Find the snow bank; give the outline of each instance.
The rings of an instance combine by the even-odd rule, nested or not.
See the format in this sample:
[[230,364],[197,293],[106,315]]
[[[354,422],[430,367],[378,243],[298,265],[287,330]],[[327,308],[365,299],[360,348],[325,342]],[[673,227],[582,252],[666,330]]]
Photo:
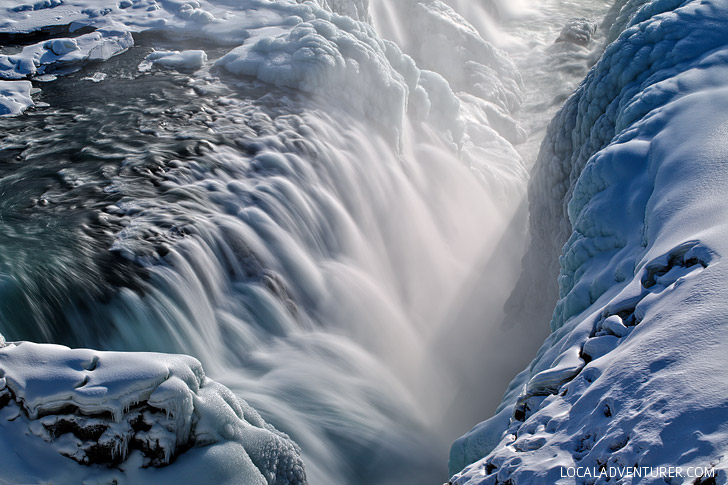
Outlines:
[[[305,474],[298,447],[286,436],[264,422],[256,412],[226,388],[206,378],[199,361],[189,356],[143,353],[103,352],[45,344],[9,343],[0,349],[0,463],[3,479],[14,483],[43,482],[85,483],[89,480],[122,483],[173,483],[247,483],[276,484],[305,483]],[[83,466],[72,466],[72,460]],[[174,460],[175,467],[166,468]]]
[[[616,18],[627,19],[621,32],[551,124],[530,189],[533,244],[542,246],[524,262],[535,265],[566,241],[559,262],[559,299],[552,318],[552,333],[529,368],[515,379],[498,411],[510,413],[509,422],[499,417],[476,428],[452,446],[451,472],[478,455],[483,458],[454,475],[452,483],[573,483],[575,478],[561,478],[567,467],[617,468],[673,466],[717,468],[717,483],[727,481],[723,454],[728,442],[728,397],[724,372],[726,338],[725,325],[728,272],[719,261],[728,248],[725,193],[728,188],[728,144],[725,134],[728,123],[728,6],[718,1],[654,2],[625,2]],[[639,483],[664,483],[663,478],[653,477]],[[587,478],[577,483],[606,483]]]

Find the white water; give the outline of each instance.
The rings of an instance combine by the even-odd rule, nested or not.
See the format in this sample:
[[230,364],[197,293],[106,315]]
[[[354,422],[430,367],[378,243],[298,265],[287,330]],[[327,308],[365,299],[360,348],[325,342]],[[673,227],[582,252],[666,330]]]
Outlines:
[[[437,483],[446,480],[447,451],[452,440],[491,412],[510,377],[526,363],[548,330],[547,322],[503,323],[501,308],[518,276],[525,236],[523,163],[512,150],[458,152],[442,133],[456,127],[435,128],[406,120],[396,141],[386,127],[350,114],[344,106],[273,93],[268,102],[276,107],[274,114],[254,103],[239,100],[222,83],[199,76],[194,81],[209,93],[200,112],[188,118],[190,137],[206,140],[203,127],[224,135],[228,143],[202,142],[193,156],[173,165],[167,159],[161,193],[137,194],[117,175],[109,184],[126,194],[106,216],[120,219],[124,228],[115,236],[114,251],[145,266],[149,276],[140,289],[122,289],[106,302],[87,302],[86,308],[65,310],[76,343],[97,347],[189,353],[199,358],[211,376],[231,388],[302,447],[310,483]],[[577,5],[559,1],[478,3],[452,0],[449,4],[471,23],[483,39],[507,51],[523,74],[525,103],[517,117],[530,139],[517,147],[526,164],[531,163],[547,120],[586,70],[589,49],[551,45],[568,17],[604,15],[606,1]],[[424,33],[395,2],[371,0],[372,22],[382,36],[395,41],[424,68],[436,70],[458,91],[468,91],[469,77],[452,54],[457,51]],[[149,129],[164,133],[171,121],[148,116]],[[236,133],[241,119],[258,127],[256,133]],[[9,338],[23,338],[23,329],[2,328]],[[123,162],[133,167],[133,156]]]
[[[199,234],[177,243],[165,258],[170,267],[154,268],[151,292],[141,299],[128,290],[109,313],[114,328],[125,329],[111,347],[139,348],[138,334],[145,334],[145,346],[199,356],[211,376],[230,387],[303,447],[311,483],[385,483],[388,475],[443,479],[448,443],[460,430],[443,430],[439,424],[459,385],[457,374],[441,354],[437,338],[453,329],[452,309],[482,255],[493,254],[519,200],[493,200],[481,182],[444,147],[423,144],[405,158],[394,153],[389,144],[349,118],[345,130],[335,130],[340,124],[318,112],[306,115],[308,140],[316,157],[316,170],[300,166],[286,176],[274,172],[245,180],[180,178],[176,181],[187,191],[214,183],[220,192],[220,204],[205,206],[210,222],[196,221]],[[241,246],[249,248],[265,271],[265,276],[250,277],[249,261],[240,261]],[[133,219],[126,231],[148,229],[144,211]],[[248,162],[234,153],[227,153],[230,173]],[[278,284],[286,293],[265,291]],[[288,297],[296,304],[295,312],[285,305]],[[255,206],[245,208],[245,199],[256,199]],[[237,217],[221,215],[232,206]]]

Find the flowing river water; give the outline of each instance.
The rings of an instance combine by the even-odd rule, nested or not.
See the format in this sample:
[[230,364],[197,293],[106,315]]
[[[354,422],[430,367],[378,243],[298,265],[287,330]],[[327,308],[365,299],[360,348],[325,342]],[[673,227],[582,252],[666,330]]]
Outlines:
[[[210,72],[138,71],[138,66],[152,49],[204,48],[211,59],[222,56],[229,49],[145,32],[135,37],[135,46],[123,54],[56,80],[39,94],[40,106],[19,117],[0,118],[0,331],[9,340],[45,341],[101,349],[187,353],[200,359],[209,375],[232,389],[301,446],[310,482],[340,484],[439,483],[447,480],[447,454],[450,442],[493,411],[509,379],[527,364],[548,330],[548,322],[504,322],[501,309],[521,271],[520,260],[526,237],[525,180],[494,185],[478,175],[478,168],[461,162],[456,149],[406,123],[397,138],[385,128],[300,92],[218,75]],[[524,103],[514,115],[529,137],[515,145],[526,167],[533,163],[548,120],[585,73],[599,43],[600,33],[586,47],[555,41],[568,19],[585,17],[599,23],[609,6],[607,2],[527,1],[512,2],[449,0],[450,5],[473,25],[482,37],[509,54],[523,77]],[[438,51],[420,52],[416,29],[385,0],[370,0],[374,28],[420,62],[437,64]]]

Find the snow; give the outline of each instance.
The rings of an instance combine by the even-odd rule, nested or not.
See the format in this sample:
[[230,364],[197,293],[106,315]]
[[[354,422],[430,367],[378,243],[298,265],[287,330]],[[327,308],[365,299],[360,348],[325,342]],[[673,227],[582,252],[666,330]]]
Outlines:
[[385,55],[385,46],[367,24],[357,23],[346,17],[333,18],[324,10],[312,11],[305,17],[311,21],[299,23],[275,36],[253,37],[217,61],[216,66],[238,76],[253,76],[264,82],[333,98],[337,100],[346,99],[357,113],[370,118],[383,118],[386,126],[401,127],[407,105],[408,88],[401,74],[392,68]]
[[0,79],[12,80],[19,79],[27,79],[45,74],[50,74],[56,71],[77,69],[84,63],[94,61],[103,61],[122,52],[132,46],[134,42],[130,32],[114,30],[99,30],[73,38],[60,38],[34,44],[24,47],[21,53],[9,55],[0,55]]
[[[19,35],[43,28],[67,29],[70,36],[26,46],[20,54],[0,56],[0,79],[28,79],[49,80],[47,74],[60,74],[80,68],[83,64],[117,55],[133,45],[132,33],[147,31],[167,32],[235,48],[213,63],[221,73],[258,79],[269,84],[303,91],[379,124],[384,132],[399,140],[408,119],[431,124],[446,132],[450,142],[460,150],[466,163],[481,171],[483,155],[515,160],[516,168],[521,162],[511,143],[523,142],[525,133],[514,120],[522,95],[522,81],[513,63],[505,54],[481,38],[471,24],[440,0],[410,0],[394,4],[400,15],[406,18],[411,42],[404,44],[404,51],[395,43],[381,39],[370,23],[367,0],[345,0],[305,2],[250,0],[234,5],[223,0],[180,1],[176,0],[95,1],[81,0],[56,1],[18,7],[15,2],[4,0],[0,4],[5,19],[0,21],[0,32]],[[197,51],[176,52],[153,54],[139,68],[147,71],[151,64],[161,67],[189,70],[201,69],[207,56]],[[521,182],[525,177],[525,170],[511,168],[508,175]],[[482,119],[491,127],[487,142],[482,142]],[[80,36],[70,35],[82,28],[97,30]]]
[[[451,458],[452,484],[526,483],[574,483],[575,479],[561,477],[567,467],[616,468],[675,466],[716,468],[717,483],[728,480],[723,456],[727,443],[728,399],[725,376],[727,335],[725,329],[728,272],[719,261],[728,249],[725,194],[728,187],[727,109],[728,7],[720,1],[626,2],[616,17],[622,30],[551,124],[530,188],[533,246],[531,257],[547,258],[565,242],[559,261],[559,298],[551,321],[552,333],[529,368],[515,379],[498,410],[513,409],[508,423],[502,417],[475,428],[452,447]],[[695,477],[683,476],[670,483],[694,483]],[[576,479],[576,483],[607,483],[602,479]],[[652,477],[638,483],[666,483],[661,477]],[[478,460],[460,471],[456,468],[478,456]],[[626,479],[619,483],[637,483],[638,479]],[[527,257],[524,264],[539,263]]]
[[[201,483],[216,477],[223,483],[305,483],[305,473],[298,448],[288,437],[266,424],[256,412],[225,387],[207,378],[199,362],[189,356],[146,353],[101,352],[84,349],[71,349],[56,345],[21,342],[8,344],[0,349],[0,426],[0,466],[3,470],[3,479],[13,482],[39,482],[51,479],[77,483],[90,479],[122,483],[190,481]],[[41,460],[49,466],[36,466]],[[80,466],[71,466],[71,460],[78,462]],[[175,467],[167,467],[174,459]]]
[[568,21],[557,38],[555,42],[568,42],[583,46],[588,45],[597,29],[597,23],[591,19],[583,18],[575,18]]
[[[349,106],[357,115],[377,121],[398,134],[407,115],[417,119],[423,119],[441,128],[450,130],[452,142],[473,146],[471,139],[477,136],[467,130],[478,130],[461,105],[464,98],[472,110],[482,112],[499,135],[512,142],[522,141],[525,135],[516,125],[513,116],[521,100],[521,80],[513,63],[501,52],[481,39],[467,21],[441,2],[411,2],[414,45],[418,45],[414,63],[405,47],[404,53],[394,42],[381,40],[371,25],[321,9],[300,7],[283,23],[276,19],[263,31],[249,30],[250,38],[216,62],[216,66],[236,76],[253,76],[264,82],[312,93]],[[506,141],[498,149],[502,152],[509,149]],[[476,102],[462,96],[467,93],[475,96]],[[436,36],[422,35],[434,29]]]
[[26,109],[34,104],[31,98],[31,93],[33,88],[31,82],[27,81],[0,81],[0,116],[11,115],[16,115],[23,112]]
[[199,70],[207,61],[207,56],[204,50],[169,51],[160,51],[151,52],[140,65],[139,70],[143,71],[151,69],[152,66],[182,70]]

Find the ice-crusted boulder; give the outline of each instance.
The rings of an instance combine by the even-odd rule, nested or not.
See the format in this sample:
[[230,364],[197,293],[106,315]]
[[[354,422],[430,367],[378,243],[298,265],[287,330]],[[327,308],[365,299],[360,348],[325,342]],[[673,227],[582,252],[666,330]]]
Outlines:
[[585,18],[575,18],[569,20],[564,27],[555,41],[557,43],[562,42],[566,42],[584,46],[590,42],[597,29],[597,23],[592,20]]
[[[552,332],[530,367],[513,380],[496,417],[478,426],[453,445],[450,464],[453,484],[547,483],[607,483],[606,477],[565,477],[569,466],[604,471],[680,466],[685,474],[669,483],[725,483],[728,410],[725,365],[728,272],[720,261],[728,249],[726,210],[728,143],[728,5],[718,1],[625,1],[613,16],[623,29],[550,125],[530,188],[532,231],[537,248],[526,261],[527,271],[538,271],[534,266],[564,244],[558,264],[558,299],[551,323]],[[664,476],[652,473],[638,483],[666,483]],[[715,467],[715,478],[702,480],[695,472]],[[622,483],[637,483],[637,479],[623,479]]]
[[29,81],[0,81],[0,116],[9,115],[15,115],[21,113],[34,104],[31,97],[32,85]]
[[207,60],[207,56],[204,50],[196,50],[174,51],[158,50],[149,54],[139,66],[139,71],[145,71],[155,67],[185,71],[193,71],[201,68]]
[[259,414],[225,387],[207,378],[199,362],[189,356],[147,353],[103,352],[85,349],[72,349],[56,345],[22,342],[5,344],[0,350],[0,477],[10,483],[190,483],[302,484],[307,482],[299,448],[288,437],[263,421]]
[[58,38],[25,46],[20,53],[9,55],[0,55],[0,79],[12,80],[19,79],[27,79],[65,69],[77,67],[84,63],[95,61],[103,61],[122,52],[133,45],[132,35],[128,31],[104,29],[74,38]]

